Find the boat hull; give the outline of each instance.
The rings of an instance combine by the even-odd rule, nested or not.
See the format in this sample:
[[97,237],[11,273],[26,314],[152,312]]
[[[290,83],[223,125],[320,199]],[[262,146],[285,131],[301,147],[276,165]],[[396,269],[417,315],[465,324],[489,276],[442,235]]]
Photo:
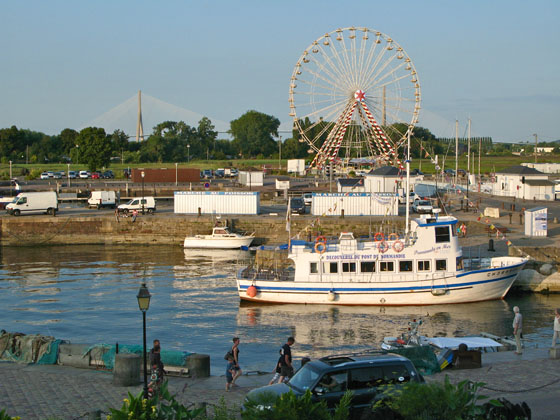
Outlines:
[[[400,280],[386,276],[367,282],[341,282],[265,281],[254,279],[242,279],[239,273],[237,281],[238,292],[241,299],[254,302],[279,303],[386,306],[425,305],[464,303],[498,299],[503,299],[525,264],[526,260],[520,259],[517,263],[506,266],[469,271],[443,278]],[[248,288],[255,285],[257,293],[252,297],[248,295]]]
[[243,247],[249,247],[252,242],[254,238],[252,237],[226,238],[205,238],[187,237],[184,241],[184,248],[201,249],[199,248],[210,249],[237,249]]

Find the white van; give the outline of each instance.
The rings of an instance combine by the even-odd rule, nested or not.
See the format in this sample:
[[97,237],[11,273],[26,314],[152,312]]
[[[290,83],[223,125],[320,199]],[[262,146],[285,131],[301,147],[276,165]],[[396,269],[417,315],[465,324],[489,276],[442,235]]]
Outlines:
[[100,208],[105,207],[116,208],[116,195],[115,191],[92,191],[88,200],[88,207],[100,209]]
[[154,197],[145,197],[143,198],[135,198],[124,204],[118,205],[118,211],[126,214],[130,211],[136,210],[140,211],[144,208],[145,211],[151,214],[156,211],[156,205]]
[[46,213],[55,216],[58,209],[58,200],[57,193],[53,191],[46,192],[26,192],[18,194],[10,204],[6,205],[7,213],[16,216],[28,213]]

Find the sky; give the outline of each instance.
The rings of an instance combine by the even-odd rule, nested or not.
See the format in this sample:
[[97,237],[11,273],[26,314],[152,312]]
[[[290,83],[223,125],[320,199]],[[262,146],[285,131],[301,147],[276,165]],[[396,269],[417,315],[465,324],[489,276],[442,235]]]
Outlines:
[[[367,0],[341,1],[197,0],[169,1],[115,0],[80,1],[38,0],[18,1],[0,0],[0,12],[3,18],[0,27],[0,128],[15,126],[53,135],[67,128],[80,129],[116,113],[130,102],[130,109],[121,126],[129,135],[134,135],[136,125],[135,96],[139,90],[162,105],[157,112],[147,102],[143,108],[145,134],[158,122],[178,119],[177,110],[209,117],[221,131],[250,109],[274,116],[280,120],[282,131],[291,129],[288,100],[290,77],[301,54],[315,39],[338,28],[365,27],[388,34],[404,48],[415,64],[422,91],[422,107],[418,124],[440,137],[455,137],[455,119],[459,120],[459,136],[465,135],[468,117],[472,120],[472,136],[491,136],[494,141],[518,142],[533,141],[535,132],[541,142],[560,139],[558,120],[560,116],[560,26],[560,2],[553,0],[387,1]],[[198,121],[185,121],[193,126]]]

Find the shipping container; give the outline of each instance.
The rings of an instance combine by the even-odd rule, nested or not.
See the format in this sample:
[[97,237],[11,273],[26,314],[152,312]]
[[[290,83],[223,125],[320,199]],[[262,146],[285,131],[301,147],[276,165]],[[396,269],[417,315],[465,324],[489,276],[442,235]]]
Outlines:
[[398,198],[396,194],[390,193],[313,193],[312,198],[311,214],[315,216],[341,216],[343,208],[345,216],[359,216],[364,215],[391,216],[398,215]]
[[255,215],[260,213],[260,192],[234,192],[212,191],[176,191],[174,194],[174,212],[178,214],[217,214],[221,215],[230,214],[234,214]]

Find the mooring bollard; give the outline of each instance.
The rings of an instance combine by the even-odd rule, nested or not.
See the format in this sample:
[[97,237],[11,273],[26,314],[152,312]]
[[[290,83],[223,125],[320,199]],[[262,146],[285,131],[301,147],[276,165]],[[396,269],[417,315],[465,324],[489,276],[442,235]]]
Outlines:
[[140,384],[141,356],[137,354],[123,353],[115,354],[115,362],[113,370],[113,384],[117,386],[130,386]]
[[344,218],[344,209],[341,209],[341,216],[339,217]]
[[201,378],[210,377],[210,356],[205,354],[192,354],[187,357],[186,363],[189,373],[192,377]]

